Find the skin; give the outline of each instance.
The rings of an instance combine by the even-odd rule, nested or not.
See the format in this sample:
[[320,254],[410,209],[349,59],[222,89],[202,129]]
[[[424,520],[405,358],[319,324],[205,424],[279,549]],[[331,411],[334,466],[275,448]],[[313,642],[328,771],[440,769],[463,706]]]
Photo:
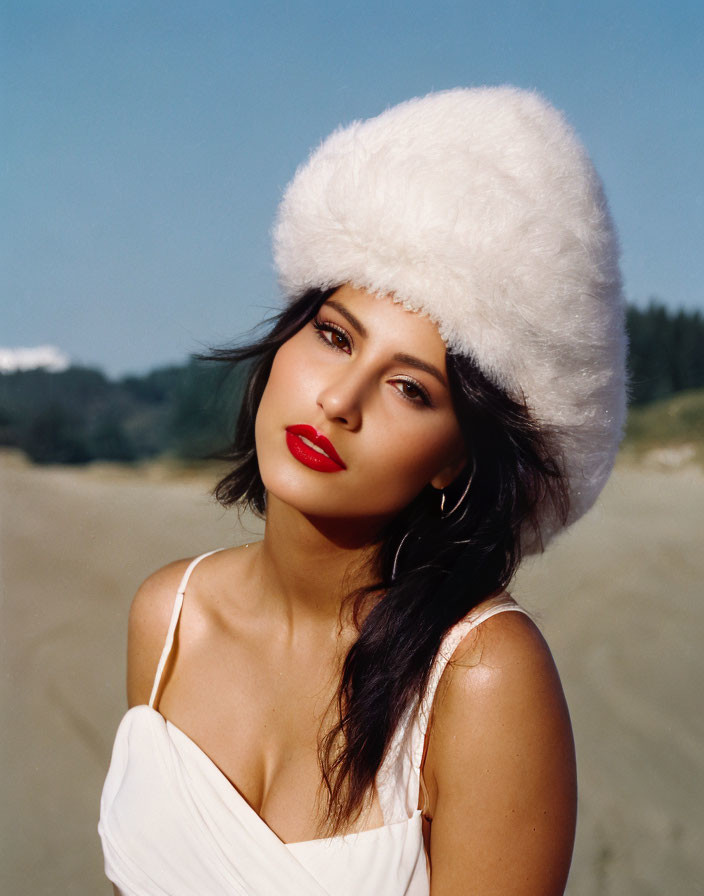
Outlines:
[[[445,381],[445,348],[433,323],[389,300],[346,286],[337,291],[316,319],[326,330],[307,325],[278,351],[257,417],[256,440],[262,478],[269,492],[264,541],[212,555],[196,568],[189,584],[174,650],[159,697],[158,710],[194,740],[284,843],[321,837],[323,817],[317,747],[319,734],[330,726],[329,706],[336,690],[341,663],[357,633],[342,604],[346,592],[367,581],[380,527],[428,484],[441,489],[454,478],[467,460]],[[559,679],[547,646],[531,621],[521,613],[501,613],[485,622],[460,645],[440,684],[433,711],[423,772],[428,791],[426,836],[433,896],[454,894],[544,896],[563,892],[573,844],[576,800],[574,753],[569,719]],[[128,699],[130,706],[147,703],[179,581],[188,561],[177,561],[154,574],[139,588],[129,616]],[[345,471],[326,474],[311,470],[293,457],[285,445],[285,427],[306,422],[328,436],[346,465]],[[350,830],[363,830],[384,824],[376,797]]]

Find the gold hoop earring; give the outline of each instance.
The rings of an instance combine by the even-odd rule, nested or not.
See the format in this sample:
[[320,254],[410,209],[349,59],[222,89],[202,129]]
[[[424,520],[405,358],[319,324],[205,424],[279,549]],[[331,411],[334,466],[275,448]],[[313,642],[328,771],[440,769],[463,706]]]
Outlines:
[[444,507],[445,509],[446,498],[445,489],[442,489],[440,507],[440,514],[441,518],[446,519],[456,512],[465,499],[469,491],[475,470],[472,470],[463,493],[455,504],[449,511],[445,512]]
[[391,579],[392,583],[396,578],[398,562],[400,553],[403,546],[410,533],[406,532],[401,539],[395,553],[392,568]]

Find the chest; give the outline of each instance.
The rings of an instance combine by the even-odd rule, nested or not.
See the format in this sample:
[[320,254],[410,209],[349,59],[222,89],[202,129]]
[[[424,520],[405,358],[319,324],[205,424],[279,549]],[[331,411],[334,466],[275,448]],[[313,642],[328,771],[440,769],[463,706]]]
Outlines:
[[[309,839],[320,834],[322,780],[319,759],[319,743],[335,721],[339,658],[334,646],[319,642],[279,643],[265,639],[219,635],[200,640],[196,638],[179,642],[170,673],[158,709],[197,744],[259,816],[286,842]],[[368,827],[384,823],[380,810],[375,803],[358,823]]]
[[137,706],[128,712],[118,731],[111,766],[103,791],[99,830],[105,850],[105,868],[109,878],[118,884],[118,892],[130,896],[153,891],[158,884],[160,892],[225,894],[242,893],[259,894],[280,893],[322,896],[351,896],[364,892],[403,896],[427,896],[429,889],[418,814],[355,836],[284,844],[237,793],[189,738],[146,706]]

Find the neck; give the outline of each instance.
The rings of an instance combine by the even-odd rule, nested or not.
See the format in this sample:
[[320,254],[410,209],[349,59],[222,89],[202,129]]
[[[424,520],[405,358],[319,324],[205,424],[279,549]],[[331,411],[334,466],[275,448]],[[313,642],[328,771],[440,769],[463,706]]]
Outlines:
[[267,519],[260,557],[262,578],[271,591],[281,597],[290,617],[314,617],[322,621],[331,619],[342,621],[340,615],[345,599],[351,592],[372,582],[375,578],[374,559],[379,529],[378,522],[311,518],[269,494],[267,502]]

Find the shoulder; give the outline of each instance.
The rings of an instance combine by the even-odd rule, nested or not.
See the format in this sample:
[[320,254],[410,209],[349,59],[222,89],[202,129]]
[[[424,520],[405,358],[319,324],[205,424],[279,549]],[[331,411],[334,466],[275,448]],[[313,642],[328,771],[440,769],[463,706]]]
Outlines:
[[[446,879],[459,886],[465,874],[503,892],[513,892],[513,886],[525,893],[562,893],[572,850],[576,805],[576,781],[574,749],[569,716],[559,676],[549,649],[536,625],[522,612],[500,612],[480,624],[461,642],[443,676],[434,705],[425,776],[431,779],[434,805],[431,844],[434,858],[445,868]],[[479,854],[443,864],[469,837],[479,846]],[[535,881],[534,888],[519,885],[519,876]],[[476,855],[482,855],[481,867],[475,867]]]
[[[431,737],[436,746],[448,750],[453,743],[457,750],[469,753],[466,745],[493,747],[504,745],[514,737],[518,743],[530,731],[541,732],[541,743],[551,733],[571,742],[570,722],[559,676],[549,648],[537,626],[525,613],[504,611],[489,618],[470,631],[455,651],[443,675],[434,704]],[[501,745],[492,744],[493,739],[500,739]]]
[[444,673],[436,704],[438,719],[447,724],[460,723],[477,708],[490,712],[497,704],[505,709],[515,703],[515,709],[525,708],[525,698],[532,696],[530,712],[555,710],[555,700],[561,707],[564,702],[559,676],[549,648],[538,627],[526,613],[509,610],[497,613],[474,627],[457,647]]
[[193,558],[187,558],[170,563],[150,575],[139,587],[132,601],[129,614],[128,633],[128,671],[127,682],[128,702],[130,706],[148,702],[156,669],[165,640],[178,589],[182,578]]

